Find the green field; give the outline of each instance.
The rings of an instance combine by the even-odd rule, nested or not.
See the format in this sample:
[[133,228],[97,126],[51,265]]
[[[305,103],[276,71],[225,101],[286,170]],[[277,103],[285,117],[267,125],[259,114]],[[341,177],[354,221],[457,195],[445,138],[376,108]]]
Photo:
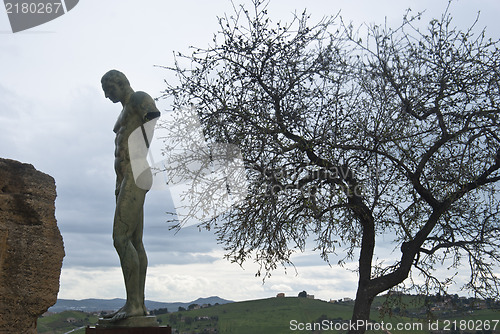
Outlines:
[[[180,333],[260,334],[301,333],[344,333],[345,331],[335,331],[335,325],[340,326],[342,320],[351,319],[353,302],[329,303],[323,301],[293,297],[286,298],[273,298],[224,304],[201,309],[164,314],[156,316],[162,325],[169,325]],[[478,325],[485,324],[485,320],[489,321],[492,329],[492,321],[500,319],[500,312],[496,310],[477,310],[465,312],[436,312],[431,315],[435,318],[428,320],[423,298],[406,296],[389,299],[380,296],[374,301],[370,319],[380,324],[384,323],[384,328],[376,328],[366,333],[387,333],[381,329],[390,329],[390,333],[395,334],[410,333],[414,334],[429,333],[429,320],[433,325],[437,320],[440,330],[449,328],[448,333],[453,334],[451,326],[454,320],[457,325],[467,320],[474,330],[464,332],[477,334],[482,333],[500,333],[500,322],[495,331],[487,332],[478,331]],[[72,329],[95,323],[97,319],[82,312],[68,311],[40,319],[38,323],[38,332],[60,334],[65,333]],[[393,313],[382,315],[378,309],[385,303]],[[75,318],[76,322],[69,324],[67,318]],[[84,328],[72,333],[79,334],[84,334]],[[316,322],[316,330],[307,330],[309,325],[312,329]],[[406,328],[397,330],[398,323]],[[321,328],[320,324],[329,324]]]
[[[168,324],[181,332],[190,331],[202,333],[204,329],[217,328],[219,333],[239,333],[243,334],[266,333],[290,333],[290,321],[295,320],[302,323],[315,321],[323,315],[327,315],[330,318],[346,319],[350,318],[352,310],[352,304],[334,304],[311,299],[292,297],[294,298],[273,298],[220,305],[204,309],[180,312],[158,316],[164,324]],[[207,317],[212,319],[195,321],[196,317]]]
[[[216,328],[220,334],[249,334],[253,333],[270,334],[291,333],[295,332],[306,333],[344,333],[345,331],[336,331],[334,325],[327,325],[323,331],[299,330],[303,328],[307,330],[306,323],[318,323],[318,330],[324,319],[327,323],[351,319],[353,302],[341,303],[328,303],[323,301],[292,297],[294,298],[274,298],[236,303],[216,306],[211,308],[173,313],[159,316],[163,324],[167,324],[179,330],[179,333],[210,333],[209,329]],[[429,320],[423,320],[416,317],[387,315],[383,318],[377,308],[385,299],[381,297],[374,302],[371,319],[379,323],[392,323],[384,328],[392,326],[390,332],[394,334],[412,333],[416,334],[429,333]],[[466,319],[486,319],[491,320],[500,319],[500,312],[492,310],[479,310],[471,314],[467,314]],[[406,310],[411,311],[422,310],[423,300],[418,300],[413,297],[405,297],[403,301],[407,303]],[[382,330],[373,330],[366,333],[387,333]],[[407,327],[397,331],[398,323]],[[207,317],[211,320],[194,320],[201,317]],[[299,328],[295,325],[301,322],[305,327]],[[442,318],[440,322],[440,330],[444,324]],[[458,315],[455,319],[464,319],[463,316]],[[291,327],[293,319],[295,326]],[[179,321],[184,318],[184,322]]]
[[[97,316],[93,316],[83,312],[77,311],[63,311],[65,312],[58,313],[45,317],[39,318],[37,323],[37,327],[38,333],[55,334],[59,334],[66,333],[77,328],[83,327],[89,324],[95,324],[99,318]],[[72,333],[78,334],[82,334],[86,331],[83,328],[79,331],[75,331]],[[73,319],[75,320],[73,323]]]

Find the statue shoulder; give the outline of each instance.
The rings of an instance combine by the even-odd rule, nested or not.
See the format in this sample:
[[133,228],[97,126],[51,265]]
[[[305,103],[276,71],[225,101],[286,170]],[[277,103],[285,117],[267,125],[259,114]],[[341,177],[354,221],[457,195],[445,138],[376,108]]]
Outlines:
[[[142,118],[151,119],[159,116],[159,112],[156,106],[154,99],[150,95],[142,91],[138,91],[133,93],[130,99],[130,104],[137,113],[138,111]],[[145,117],[149,114],[152,116]]]
[[153,99],[150,95],[146,93],[141,91],[138,91],[133,93],[130,99],[130,103],[134,106],[141,106],[145,104],[150,104],[155,105],[155,103]]

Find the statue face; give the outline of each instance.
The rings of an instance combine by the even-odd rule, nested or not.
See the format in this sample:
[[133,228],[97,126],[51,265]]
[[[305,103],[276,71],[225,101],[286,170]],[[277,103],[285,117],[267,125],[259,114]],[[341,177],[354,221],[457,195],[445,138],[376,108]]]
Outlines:
[[105,97],[108,98],[114,103],[120,102],[123,95],[124,91],[121,86],[114,82],[110,81],[105,81],[107,82],[102,83],[102,88],[105,94]]

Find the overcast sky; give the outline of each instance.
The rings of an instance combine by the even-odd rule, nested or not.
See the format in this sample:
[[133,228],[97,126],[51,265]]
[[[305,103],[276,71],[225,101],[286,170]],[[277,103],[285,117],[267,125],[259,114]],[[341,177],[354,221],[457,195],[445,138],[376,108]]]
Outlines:
[[[111,237],[114,208],[114,134],[112,129],[121,107],[105,99],[100,84],[100,77],[110,69],[118,69],[126,74],[134,89],[148,92],[153,97],[159,97],[170,74],[156,65],[173,65],[173,51],[188,52],[191,45],[204,47],[208,45],[217,29],[217,16],[233,12],[230,0],[193,1],[147,0],[84,0],[68,13],[50,22],[23,32],[12,34],[6,12],[0,9],[0,156],[31,164],[55,178],[57,187],[56,216],[64,241],[66,253],[63,265],[59,298],[125,298],[125,293],[118,257],[113,247]],[[217,295],[225,299],[244,300],[271,297],[280,292],[296,296],[302,289],[322,299],[354,297],[357,281],[351,263],[342,269],[334,264],[330,267],[314,253],[308,252],[294,256],[297,272],[291,268],[286,273],[280,267],[264,285],[261,278],[255,277],[256,266],[249,262],[242,268],[223,259],[223,250],[212,233],[192,227],[184,228],[175,235],[168,228],[166,211],[172,210],[172,201],[168,190],[149,192],[146,199],[144,240],[149,259],[146,293],[146,299],[169,302],[179,301],[188,302],[197,298]],[[425,20],[440,16],[448,2],[444,0],[395,1],[385,0],[319,0],[301,1],[270,0],[269,15],[275,21],[290,21],[293,11],[302,12],[305,7],[312,16],[311,22],[319,21],[324,15],[334,15],[340,10],[345,21],[387,23],[396,27],[408,7],[416,12],[426,10]],[[474,21],[477,12],[481,11],[479,26],[486,26],[489,38],[500,38],[500,2],[496,0],[460,0],[451,5],[456,25],[465,29]],[[381,244],[380,254],[388,257],[392,245]],[[158,101],[158,108],[162,111],[170,108],[165,101]],[[234,0],[235,4],[249,2]]]

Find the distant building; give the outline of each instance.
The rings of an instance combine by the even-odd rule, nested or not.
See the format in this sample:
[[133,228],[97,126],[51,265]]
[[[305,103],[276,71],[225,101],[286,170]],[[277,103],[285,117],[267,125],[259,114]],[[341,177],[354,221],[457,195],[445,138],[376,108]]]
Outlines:
[[405,294],[401,291],[389,291],[387,294],[390,296],[401,296]]
[[346,297],[342,300],[345,302],[355,301],[351,298],[347,297]]
[[285,297],[285,293],[278,293],[276,296],[276,298],[284,298]]
[[343,301],[343,299],[331,299],[330,298],[329,303],[339,303]]
[[307,298],[310,299],[314,299],[314,295],[311,295],[307,294]]
[[486,302],[484,301],[479,301],[479,302],[474,304],[474,307],[475,309],[484,310],[488,308]]

